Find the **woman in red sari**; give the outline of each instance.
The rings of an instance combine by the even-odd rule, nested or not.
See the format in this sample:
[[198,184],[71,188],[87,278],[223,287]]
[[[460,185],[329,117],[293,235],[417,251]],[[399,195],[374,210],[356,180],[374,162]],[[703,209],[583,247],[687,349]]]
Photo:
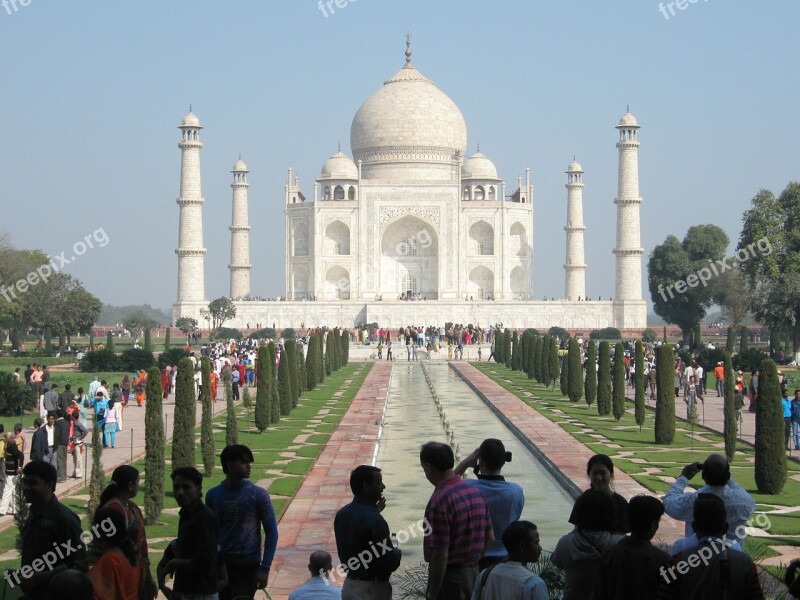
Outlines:
[[212,402],[216,402],[218,389],[219,375],[213,369],[210,374],[210,378],[211,394]]
[[170,370],[169,365],[166,365],[161,373],[161,382],[163,393],[163,398],[167,398],[171,392],[172,383],[172,379]]
[[133,383],[137,404],[140,407],[144,405],[145,399],[145,387],[147,379],[147,375],[146,371],[142,368],[137,374],[135,379]]

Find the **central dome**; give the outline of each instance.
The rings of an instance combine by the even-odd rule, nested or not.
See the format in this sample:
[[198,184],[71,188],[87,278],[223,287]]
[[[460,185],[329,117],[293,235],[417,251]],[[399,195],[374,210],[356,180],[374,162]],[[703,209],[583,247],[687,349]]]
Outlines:
[[459,107],[409,62],[364,102],[354,117],[351,127],[351,147],[355,161],[362,160],[366,166],[372,163],[401,163],[452,164],[457,153],[462,157],[466,149],[467,133],[465,122]]

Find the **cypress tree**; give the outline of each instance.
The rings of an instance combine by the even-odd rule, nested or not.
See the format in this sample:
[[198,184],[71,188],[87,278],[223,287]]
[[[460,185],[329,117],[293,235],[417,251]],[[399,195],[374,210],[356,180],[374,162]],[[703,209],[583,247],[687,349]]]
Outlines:
[[164,351],[166,352],[170,350],[171,342],[171,327],[167,326],[166,329],[164,343]]
[[724,424],[723,434],[725,443],[725,451],[726,457],[729,463],[733,461],[736,449],[737,433],[737,422],[734,403],[735,385],[735,381],[732,363],[731,354],[726,351],[724,355],[724,371],[725,375],[724,396],[724,406],[723,410]]
[[342,353],[342,365],[345,366],[349,363],[349,349],[350,335],[349,330],[343,330],[340,340]]
[[547,389],[552,381],[551,373],[550,352],[550,338],[549,334],[544,336],[542,343],[542,383]]
[[646,391],[644,369],[644,355],[643,346],[641,340],[637,340],[635,346],[635,355],[634,362],[635,372],[634,376],[635,390],[635,421],[640,428],[640,433],[644,423],[646,411],[645,395]]
[[511,332],[508,330],[504,336],[504,361],[506,368],[511,369],[512,363],[512,339]]
[[317,353],[316,334],[312,334],[309,339],[305,361],[306,381],[306,386],[308,390],[312,390],[315,388],[318,381],[318,376],[316,372],[318,361],[316,354]]
[[327,337],[326,333],[322,333],[316,337],[317,349],[317,358],[316,371],[318,379],[317,378],[317,383],[323,383],[326,375],[330,373],[326,371],[326,358],[323,351],[324,345],[324,341]]
[[521,353],[519,336],[517,332],[515,331],[512,338],[512,369],[515,371],[519,371],[522,367],[521,362]]
[[162,416],[162,390],[159,367],[153,366],[147,372],[145,414],[145,443],[147,450],[145,458],[144,516],[146,524],[152,525],[156,522],[162,511],[164,502],[165,448],[166,444]]
[[244,386],[242,393],[242,401],[243,407],[249,411],[252,407],[252,397],[249,390],[249,386]]
[[152,348],[151,329],[147,327],[144,331],[144,350],[148,352],[152,353],[153,349]]
[[333,335],[332,331],[328,331],[324,337],[325,341],[324,363],[325,375],[330,376],[333,371],[333,366],[332,343]]
[[624,361],[624,347],[620,341],[615,346],[614,368],[613,375],[613,392],[612,401],[613,415],[616,421],[619,421],[625,413],[626,387],[626,383]]
[[284,346],[284,350],[280,354],[279,360],[278,375],[279,410],[280,416],[287,416],[291,413],[291,409],[294,402],[293,397],[293,392],[291,387],[289,363],[288,355],[289,353]]
[[256,366],[257,372],[257,383],[256,400],[254,420],[255,425],[259,432],[264,432],[267,428],[270,422],[271,400],[271,373],[269,349],[265,346],[259,346]]
[[301,392],[299,383],[297,363],[297,347],[295,339],[285,341],[284,348],[288,364],[289,381],[292,393],[291,402],[291,407],[293,408],[297,406],[299,398]]
[[749,349],[749,335],[748,330],[746,326],[740,326],[740,353],[745,351]]
[[307,391],[307,386],[305,362],[302,345],[296,345],[296,358],[297,374],[299,386],[299,394],[300,396]]
[[90,495],[87,506],[88,515],[90,520],[93,519],[94,514],[100,506],[100,498],[105,485],[105,477],[102,463],[103,443],[103,430],[95,423],[92,438],[92,465],[90,479]]
[[187,356],[178,362],[178,370],[176,379],[175,404],[173,423],[172,458],[172,470],[182,467],[194,467],[196,463],[195,456],[195,439],[194,435],[195,421],[194,368],[192,361]]
[[608,341],[601,341],[599,347],[598,376],[597,402],[598,414],[604,416],[611,413],[611,403],[612,389],[611,378],[610,355],[610,347]]
[[726,352],[730,352],[730,353],[734,352],[735,348],[735,332],[733,327],[729,326],[727,329]]
[[529,370],[528,367],[528,360],[529,356],[528,351],[528,346],[530,342],[530,333],[526,330],[520,338],[520,349],[521,369],[527,374]]
[[271,373],[270,406],[270,423],[279,423],[281,414],[281,399],[279,391],[277,356],[277,348],[274,342],[271,341],[268,345],[269,354],[270,354]]
[[569,396],[569,369],[570,365],[569,362],[568,357],[565,357],[561,366],[560,372],[559,385],[562,396]]
[[203,388],[202,399],[201,432],[200,443],[205,476],[208,477],[212,476],[215,463],[215,447],[212,426],[213,411],[212,404],[211,381],[211,364],[207,355],[201,358]]
[[654,428],[655,438],[655,443],[669,445],[673,444],[675,433],[675,407],[674,376],[675,362],[673,350],[668,344],[658,346],[656,353],[657,385],[657,393]]
[[106,343],[106,349],[112,352],[112,353],[115,352],[113,335],[111,331],[110,330],[107,334]]
[[587,362],[585,378],[585,400],[587,405],[590,406],[594,403],[597,397],[597,366],[596,362],[597,354],[597,349],[594,340],[588,340],[587,357]]
[[569,376],[568,393],[571,402],[578,402],[582,397],[584,392],[583,387],[583,374],[581,356],[581,351],[577,339],[570,337],[568,344],[568,351],[567,360],[569,364]]
[[754,473],[757,488],[760,493],[776,495],[782,493],[787,477],[787,467],[784,436],[784,423],[780,387],[775,362],[766,358],[761,364],[756,410],[755,458]]
[[560,377],[560,364],[558,352],[558,347],[556,341],[555,336],[550,336],[549,349],[550,375],[553,391],[555,388],[555,383]]
[[504,333],[496,329],[495,336],[495,359],[497,363],[505,363],[504,354],[505,345],[504,338]]
[[544,357],[544,349],[546,336],[536,336],[535,341],[536,345],[534,354],[535,360],[534,371],[537,382],[544,385],[545,378]]
[[526,374],[528,379],[533,379],[534,375],[535,351],[535,338],[532,334],[528,336],[528,341],[526,344],[526,348],[525,352],[526,356]]

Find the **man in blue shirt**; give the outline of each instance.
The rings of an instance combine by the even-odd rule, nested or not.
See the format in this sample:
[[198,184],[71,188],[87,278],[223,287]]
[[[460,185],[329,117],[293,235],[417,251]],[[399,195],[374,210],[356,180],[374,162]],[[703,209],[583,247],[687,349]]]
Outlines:
[[312,576],[308,582],[290,593],[289,600],[341,600],[341,592],[338,588],[331,584],[327,577],[332,570],[332,559],[330,554],[321,550],[312,553],[310,559],[308,567]]
[[454,471],[457,475],[463,475],[466,470],[471,467],[476,470],[477,480],[469,481],[481,491],[488,504],[493,527],[494,541],[479,562],[479,569],[483,570],[494,564],[501,562],[507,557],[508,553],[502,539],[503,533],[509,525],[520,519],[524,506],[524,492],[518,484],[506,481],[500,472],[506,461],[506,450],[501,440],[490,438],[483,441],[479,448],[474,451],[459,464]]
[[[254,458],[251,450],[245,445],[229,445],[221,452],[220,459],[226,478],[222,483],[208,491],[205,504],[215,513],[219,527],[219,558],[228,568],[228,586],[220,592],[220,600],[253,599],[257,590],[266,588],[269,573],[277,545],[278,537],[277,523],[270,497],[266,490],[253,484],[249,479]],[[263,527],[265,539],[262,553],[261,542],[261,531]]]

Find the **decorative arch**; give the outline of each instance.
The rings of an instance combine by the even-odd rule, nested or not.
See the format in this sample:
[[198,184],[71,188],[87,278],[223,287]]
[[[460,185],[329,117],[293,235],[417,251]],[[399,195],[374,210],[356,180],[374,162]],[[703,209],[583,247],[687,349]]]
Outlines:
[[295,225],[293,231],[293,256],[309,256],[309,233],[307,224],[304,222],[300,222]]
[[510,227],[511,243],[511,255],[522,256],[528,256],[528,242],[525,228],[521,223],[517,222]]
[[469,276],[468,293],[470,299],[481,300],[492,298],[494,297],[494,274],[488,267],[482,266],[478,266],[471,271]]
[[348,270],[340,266],[335,266],[327,270],[325,282],[325,298],[332,300],[346,300],[350,299],[350,276]]
[[409,292],[430,299],[437,299],[439,278],[438,233],[433,225],[413,215],[406,215],[387,224],[383,232],[380,243],[380,258],[379,293],[385,296],[387,300],[391,298],[406,297]]
[[309,273],[307,267],[303,265],[298,265],[293,268],[292,276],[293,296],[293,300],[300,300],[307,299],[309,294]]
[[485,200],[486,196],[485,189],[483,186],[479,185],[475,187],[475,194],[474,199],[478,201],[482,201]]
[[473,224],[470,228],[469,233],[470,246],[468,254],[472,255],[494,255],[494,228],[487,222],[482,220]]
[[496,199],[496,187],[494,186],[490,186],[489,189],[488,196],[488,200],[491,201],[495,201]]
[[529,284],[527,275],[524,269],[520,266],[515,266],[510,273],[510,282],[512,295],[514,300],[523,299],[527,299],[529,294]]
[[334,200],[344,200],[345,196],[345,192],[343,187],[341,185],[337,185],[334,189]]
[[348,226],[341,221],[337,220],[329,224],[326,229],[325,238],[325,255],[350,255],[350,230]]
[[349,186],[348,191],[348,200],[355,200],[355,195],[356,191],[354,186]]

